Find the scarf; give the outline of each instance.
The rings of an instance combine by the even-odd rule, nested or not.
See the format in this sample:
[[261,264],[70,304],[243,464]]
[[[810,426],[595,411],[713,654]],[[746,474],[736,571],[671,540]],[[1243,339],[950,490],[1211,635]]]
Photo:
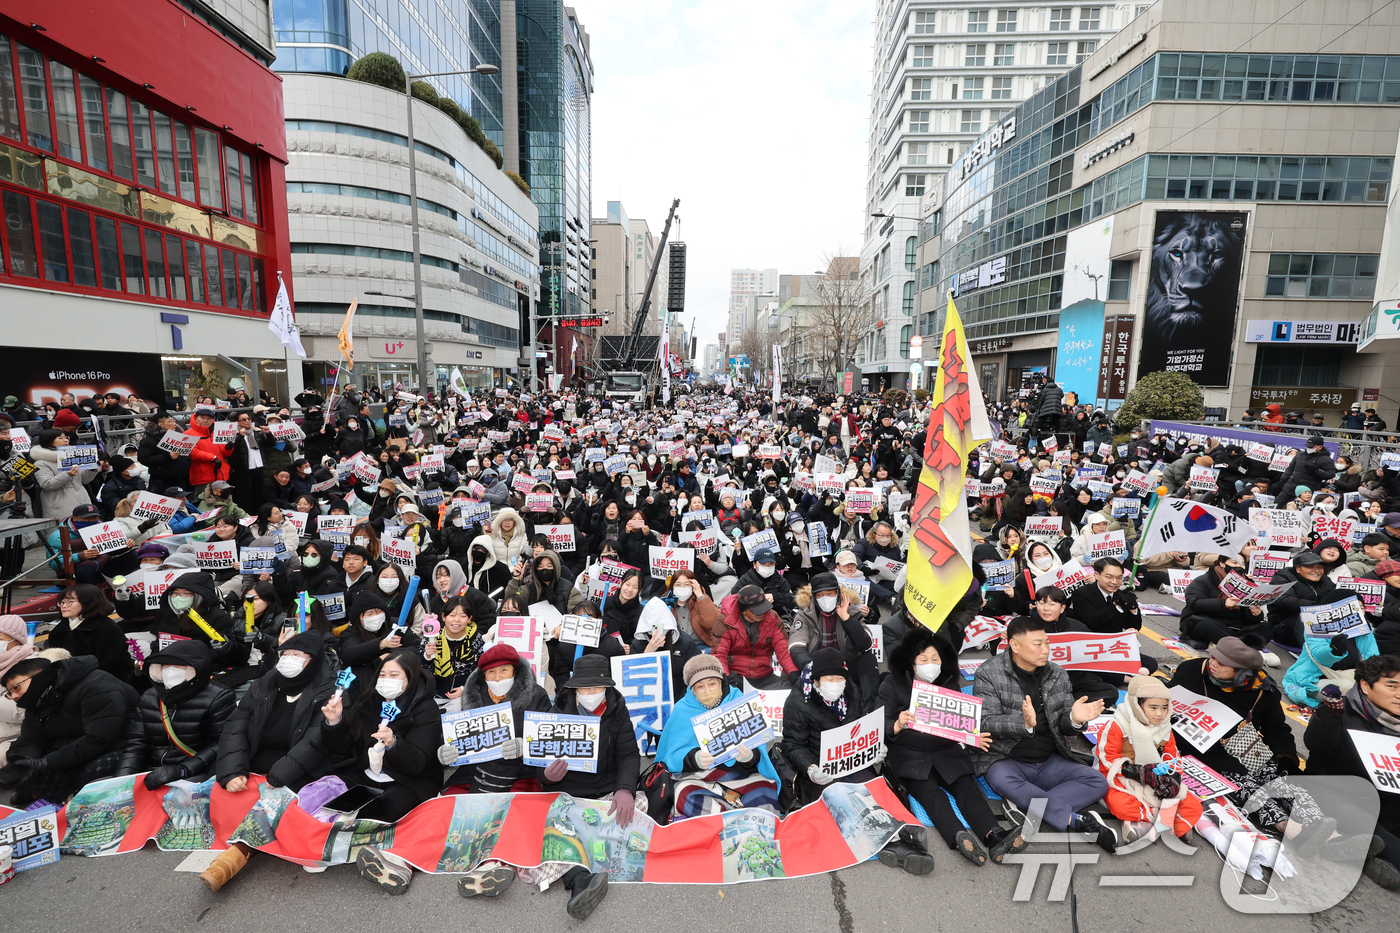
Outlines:
[[809,700],[815,696],[816,700],[825,705],[835,713],[838,719],[844,723],[847,713],[847,699],[845,693],[833,703],[827,702],[820,694],[811,676],[812,666],[810,661],[802,670],[801,679],[801,685],[805,698]]
[[8,670],[20,661],[35,653],[35,648],[30,644],[16,643],[0,655],[0,678],[4,675]]
[[1132,760],[1136,764],[1145,766],[1158,764],[1162,759],[1158,748],[1169,740],[1172,727],[1170,715],[1159,726],[1152,726],[1139,719],[1140,708],[1134,708],[1134,701],[1126,700],[1115,708],[1114,718],[1127,741],[1131,742],[1134,752]]
[[1346,706],[1367,721],[1379,727],[1381,731],[1391,736],[1400,736],[1400,718],[1382,709],[1374,704],[1362,693],[1358,683],[1348,693],[1345,698]]

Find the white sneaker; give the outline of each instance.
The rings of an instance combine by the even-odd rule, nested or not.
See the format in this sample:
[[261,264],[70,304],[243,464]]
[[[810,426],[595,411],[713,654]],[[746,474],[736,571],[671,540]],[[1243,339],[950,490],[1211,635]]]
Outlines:
[[1270,667],[1277,667],[1282,663],[1280,659],[1274,652],[1265,650],[1261,652],[1261,654],[1265,664]]
[[1158,592],[1164,595],[1173,595],[1173,590],[1169,584],[1162,584],[1158,586]]

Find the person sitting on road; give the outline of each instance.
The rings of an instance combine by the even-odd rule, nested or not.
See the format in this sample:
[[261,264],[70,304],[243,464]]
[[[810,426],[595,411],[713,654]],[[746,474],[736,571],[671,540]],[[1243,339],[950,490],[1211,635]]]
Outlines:
[[805,667],[818,649],[833,647],[839,649],[857,678],[863,698],[872,699],[879,685],[879,670],[871,649],[873,642],[865,623],[869,616],[869,607],[852,606],[846,595],[842,593],[834,573],[818,573],[812,579],[811,585],[798,590],[796,596],[797,610],[786,634],[792,659],[800,667]]
[[237,705],[233,690],[211,681],[214,659],[208,646],[193,640],[181,640],[147,658],[144,668],[153,685],[140,698],[138,708],[129,725],[126,742],[117,771],[118,776],[147,772],[143,782],[148,791],[177,780],[203,781],[214,770],[223,727]]
[[1244,573],[1246,568],[1238,558],[1203,553],[1196,562],[1206,570],[1188,584],[1184,594],[1185,605],[1181,618],[1182,638],[1202,648],[1232,635],[1261,650],[1263,660],[1267,666],[1277,666],[1280,658],[1271,651],[1262,651],[1272,638],[1275,625],[1265,617],[1263,607],[1241,607],[1237,598],[1224,596],[1220,591],[1220,583],[1233,572]]
[[[759,689],[780,689],[797,682],[798,670],[791,657],[782,624],[772,602],[761,588],[751,584],[726,597],[721,604],[726,630],[712,654],[734,686],[743,678]],[[787,678],[773,672],[773,660],[775,656]]]

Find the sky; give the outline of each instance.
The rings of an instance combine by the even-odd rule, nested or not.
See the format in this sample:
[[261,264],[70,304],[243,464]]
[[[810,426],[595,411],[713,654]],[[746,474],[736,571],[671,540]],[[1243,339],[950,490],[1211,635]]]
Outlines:
[[620,200],[632,219],[645,218],[658,238],[672,199],[682,199],[672,237],[688,244],[685,327],[695,318],[700,350],[726,328],[731,268],[777,268],[781,274],[809,274],[823,268],[828,254],[858,255],[861,243],[875,3],[848,0],[577,0],[572,4],[589,35],[596,80],[592,106],[592,217],[604,217],[608,200]]

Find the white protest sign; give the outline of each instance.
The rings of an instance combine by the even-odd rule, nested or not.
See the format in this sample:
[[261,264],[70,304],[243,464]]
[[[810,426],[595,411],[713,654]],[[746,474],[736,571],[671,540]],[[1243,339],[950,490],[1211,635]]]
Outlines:
[[416,566],[418,550],[417,546],[413,541],[401,538],[387,537],[381,540],[381,554],[383,558],[398,566],[411,569]]
[[778,541],[774,529],[769,528],[741,538],[740,541],[745,553],[751,561],[755,559],[755,555],[761,550],[770,548],[773,552],[778,552]]
[[1107,634],[1069,631],[1049,634],[1051,661],[1068,670],[1082,670],[1130,675],[1136,675],[1141,667],[1139,637],[1135,630],[1126,630],[1122,632]]
[[1036,591],[1045,586],[1057,586],[1068,595],[1093,580],[1094,574],[1091,568],[1081,565],[1077,558],[1054,571],[1036,576],[1032,579]]
[[718,532],[711,529],[699,529],[694,531],[682,531],[677,534],[678,541],[682,544],[691,547],[696,553],[714,554],[718,545]]
[[576,549],[575,526],[571,524],[562,524],[558,525],[537,525],[535,529],[537,533],[545,534],[549,541],[550,548],[557,553],[573,553]]
[[1223,703],[1194,693],[1179,685],[1170,688],[1173,713],[1173,729],[1197,750],[1203,753],[1229,733],[1244,718]]
[[603,629],[601,618],[571,614],[566,614],[562,618],[558,640],[566,643],[591,647],[597,647],[601,638]]
[[159,495],[151,492],[143,491],[138,493],[131,511],[131,517],[144,520],[155,519],[162,521],[168,521],[183,504],[183,500]]
[[1256,534],[1266,546],[1291,549],[1302,547],[1306,531],[1303,513],[1284,509],[1266,509],[1250,508],[1249,513],[1249,522],[1256,530]]
[[664,579],[680,570],[693,571],[695,549],[688,547],[667,548],[650,545],[649,550],[649,572],[654,579]]
[[761,701],[764,715],[770,724],[777,739],[781,740],[784,717],[784,706],[790,694],[790,690],[785,689],[781,690],[762,690],[756,691]]
[[109,553],[125,549],[129,546],[126,531],[120,524],[113,520],[80,527],[79,531],[86,549],[96,550],[100,553]]
[[233,569],[235,563],[238,545],[235,540],[203,542],[195,546],[195,560],[197,568],[203,570]]
[[1339,634],[1355,637],[1369,633],[1372,629],[1364,616],[1364,610],[1359,598],[1354,596],[1328,604],[1300,608],[1301,621],[1307,637],[1329,639]]
[[1400,793],[1400,743],[1394,736],[1377,733],[1347,729],[1362,764],[1373,783],[1381,792],[1391,794]]
[[1169,578],[1169,585],[1172,595],[1179,599],[1184,599],[1185,591],[1192,581],[1206,571],[1202,570],[1189,570],[1171,569],[1167,571]]
[[699,746],[714,756],[716,766],[735,759],[735,751],[740,745],[754,750],[774,739],[772,728],[764,716],[762,703],[756,692],[751,692],[712,709],[693,716],[692,723]]
[[160,602],[161,598],[172,583],[183,573],[188,572],[183,570],[161,571],[147,570],[145,576],[145,597],[147,610],[156,610],[160,608]]
[[883,743],[884,721],[884,707],[882,706],[856,721],[820,732],[820,768],[832,777],[840,777],[860,771],[873,765],[878,758]]
[[1125,531],[1119,530],[1097,534],[1091,533],[1086,536],[1089,549],[1086,559],[1090,564],[1101,558],[1107,557],[1118,558],[1122,557],[1126,549]]
[[1063,535],[1063,518],[1059,516],[1033,516],[1026,519],[1026,532],[1028,539],[1053,544]]
[[964,632],[961,651],[968,651],[1001,638],[1005,633],[1008,624],[1006,620],[995,617],[978,615],[971,621]]

